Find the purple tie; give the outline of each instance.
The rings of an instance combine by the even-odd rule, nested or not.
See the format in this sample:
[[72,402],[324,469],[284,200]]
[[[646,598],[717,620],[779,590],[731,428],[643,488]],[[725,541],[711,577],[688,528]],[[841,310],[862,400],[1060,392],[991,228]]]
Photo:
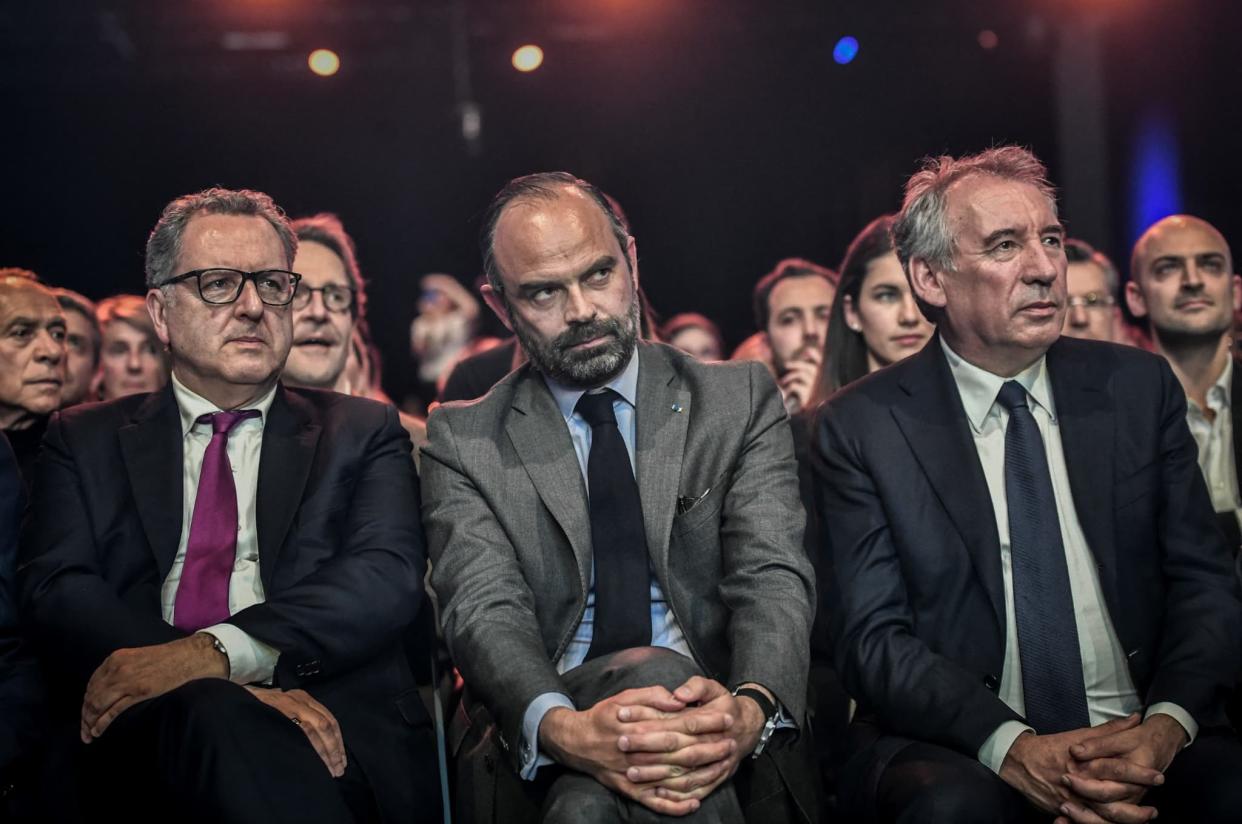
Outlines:
[[227,453],[228,434],[242,420],[260,416],[260,411],[251,409],[202,415],[196,423],[211,423],[213,436],[205,451],[182,571],[175,600],[174,625],[187,632],[194,632],[229,618],[229,580],[235,562],[238,522],[236,490]]

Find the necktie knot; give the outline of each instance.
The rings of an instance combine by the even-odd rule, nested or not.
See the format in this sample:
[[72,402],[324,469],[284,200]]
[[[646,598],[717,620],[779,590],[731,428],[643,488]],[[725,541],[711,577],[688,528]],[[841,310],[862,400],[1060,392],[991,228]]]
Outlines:
[[1028,399],[1026,390],[1016,381],[1011,380],[1004,383],[999,392],[997,400],[1005,409],[1011,412],[1018,408],[1028,408]]
[[618,395],[613,389],[604,389],[603,391],[581,395],[575,409],[592,428],[604,424],[616,425],[616,419],[613,407],[613,401]]
[[210,424],[214,435],[222,434],[226,435],[238,424],[244,420],[260,416],[260,411],[255,409],[247,409],[205,414],[196,419],[198,423]]

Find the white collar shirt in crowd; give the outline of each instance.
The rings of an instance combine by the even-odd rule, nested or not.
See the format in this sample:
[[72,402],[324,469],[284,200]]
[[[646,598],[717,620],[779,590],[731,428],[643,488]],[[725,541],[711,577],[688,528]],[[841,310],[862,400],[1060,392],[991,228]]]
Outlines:
[[1214,416],[1210,421],[1203,409],[1192,399],[1187,396],[1187,423],[1198,447],[1198,462],[1207,483],[1214,510],[1219,513],[1232,511],[1242,524],[1242,503],[1239,493],[1233,444],[1231,393],[1234,361],[1229,357],[1221,374],[1208,392],[1206,398],[1207,406]]

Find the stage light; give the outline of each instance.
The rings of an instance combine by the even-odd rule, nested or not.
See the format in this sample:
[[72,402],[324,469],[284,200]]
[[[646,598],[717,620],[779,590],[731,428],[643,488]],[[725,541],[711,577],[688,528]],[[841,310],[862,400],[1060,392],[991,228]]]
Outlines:
[[326,77],[336,74],[340,67],[340,58],[334,51],[327,49],[316,49],[308,55],[308,65],[312,72],[319,76]]
[[858,40],[851,36],[844,36],[836,44],[833,51],[833,57],[836,63],[843,65],[850,63],[857,55],[860,48]]
[[980,47],[986,50],[993,50],[999,45],[999,37],[993,30],[981,30],[978,35],[977,40]]
[[528,72],[536,70],[541,66],[544,58],[543,50],[538,45],[524,45],[514,51],[512,58],[512,64],[517,71]]

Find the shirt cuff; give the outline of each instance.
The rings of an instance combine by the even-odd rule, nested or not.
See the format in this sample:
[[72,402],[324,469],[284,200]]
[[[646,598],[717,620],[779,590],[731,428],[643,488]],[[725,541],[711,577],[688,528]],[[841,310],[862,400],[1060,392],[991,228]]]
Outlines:
[[549,693],[538,695],[528,706],[523,717],[520,746],[521,762],[520,776],[525,780],[533,780],[539,767],[553,763],[552,759],[538,750],[538,729],[545,715],[554,708],[563,707],[572,710],[576,709],[569,697],[561,693]]
[[272,679],[279,654],[278,650],[260,641],[234,625],[222,623],[200,630],[217,638],[225,646],[230,667],[229,681],[242,685],[254,683],[269,683]]
[[1155,714],[1165,714],[1177,721],[1185,730],[1188,736],[1186,747],[1195,741],[1199,728],[1197,723],[1186,710],[1176,703],[1170,702],[1159,702],[1150,706],[1144,716],[1145,720]]
[[1036,732],[1033,728],[1019,721],[1011,720],[1002,723],[985,741],[978,751],[977,759],[994,773],[999,775],[1005,758],[1014,741],[1022,734],[1028,732]]

